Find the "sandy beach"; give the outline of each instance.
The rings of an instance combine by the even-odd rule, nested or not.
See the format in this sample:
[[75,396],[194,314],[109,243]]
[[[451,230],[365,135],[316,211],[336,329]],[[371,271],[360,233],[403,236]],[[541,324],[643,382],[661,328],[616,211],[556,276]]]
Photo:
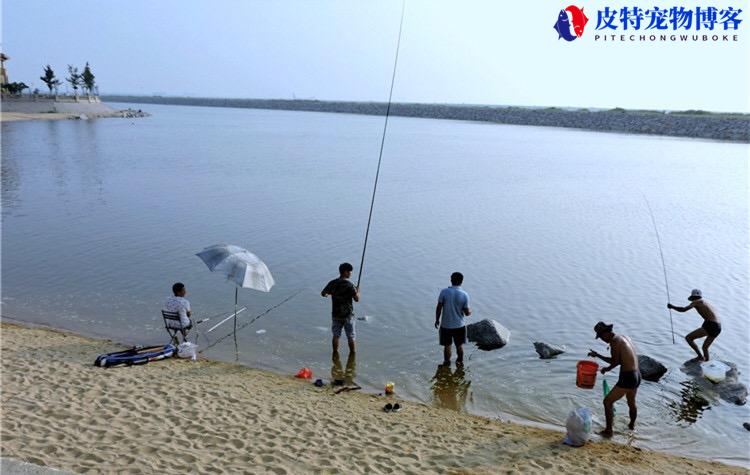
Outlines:
[[[90,339],[46,329],[2,323],[2,456],[77,473],[429,473],[499,473],[503,472],[616,473],[747,473],[744,469],[708,461],[695,460],[607,442],[592,442],[580,449],[561,444],[563,433],[493,420],[360,392],[333,393],[330,387],[318,389],[307,381],[222,362],[170,359],[141,366],[104,369],[91,365],[97,355],[123,348],[111,342]],[[382,406],[388,402],[400,401],[405,407],[400,413],[383,413]]]

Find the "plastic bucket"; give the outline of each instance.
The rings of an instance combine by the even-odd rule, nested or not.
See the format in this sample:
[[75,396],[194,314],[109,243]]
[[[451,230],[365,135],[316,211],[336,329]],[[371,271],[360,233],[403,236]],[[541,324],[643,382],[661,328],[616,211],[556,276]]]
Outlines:
[[581,388],[591,389],[595,386],[597,373],[599,366],[596,362],[586,360],[582,360],[577,363],[577,370],[576,385]]

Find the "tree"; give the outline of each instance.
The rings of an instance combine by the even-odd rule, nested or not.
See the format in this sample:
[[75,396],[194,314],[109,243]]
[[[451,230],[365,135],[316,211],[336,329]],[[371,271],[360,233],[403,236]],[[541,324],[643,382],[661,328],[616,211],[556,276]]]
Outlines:
[[87,61],[82,74],[81,75],[81,80],[83,81],[84,87],[90,93],[92,92],[95,85],[95,77],[91,70],[88,62]]
[[78,88],[82,83],[82,79],[77,67],[73,67],[72,65],[68,65],[69,76],[66,80],[71,86],[74,90],[75,95],[78,96]]
[[9,94],[14,95],[21,94],[24,89],[28,89],[28,87],[25,83],[21,82],[14,82],[12,83],[8,83],[2,86],[2,89],[8,92]]
[[39,78],[46,84],[49,89],[51,95],[54,88],[55,88],[61,84],[61,81],[55,77],[55,74],[50,65],[47,65],[44,70],[44,76]]

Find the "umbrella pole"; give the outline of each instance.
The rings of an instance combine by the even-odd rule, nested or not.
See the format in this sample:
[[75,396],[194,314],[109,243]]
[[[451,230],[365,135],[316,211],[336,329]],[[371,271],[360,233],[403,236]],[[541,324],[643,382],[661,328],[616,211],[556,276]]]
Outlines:
[[233,318],[234,324],[233,337],[235,346],[236,360],[238,360],[238,348],[236,335],[237,327],[237,318],[238,296],[238,289],[236,286],[235,291],[235,303],[234,320]]

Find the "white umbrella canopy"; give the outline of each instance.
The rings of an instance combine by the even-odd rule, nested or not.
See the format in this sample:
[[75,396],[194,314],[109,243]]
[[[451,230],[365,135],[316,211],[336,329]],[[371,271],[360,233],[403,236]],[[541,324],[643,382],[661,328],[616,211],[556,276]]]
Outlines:
[[226,244],[218,244],[208,247],[196,254],[207,266],[210,271],[220,273],[237,286],[235,290],[234,314],[213,327],[209,331],[214,329],[230,318],[234,317],[235,348],[236,346],[236,323],[238,300],[238,288],[248,288],[265,292],[269,292],[275,282],[267,266],[255,255],[245,249],[238,246]]
[[255,255],[245,249],[238,246],[226,244],[217,244],[206,248],[197,254],[212,272],[219,272],[238,286],[242,288],[249,288],[269,293],[275,282],[266,264]]

